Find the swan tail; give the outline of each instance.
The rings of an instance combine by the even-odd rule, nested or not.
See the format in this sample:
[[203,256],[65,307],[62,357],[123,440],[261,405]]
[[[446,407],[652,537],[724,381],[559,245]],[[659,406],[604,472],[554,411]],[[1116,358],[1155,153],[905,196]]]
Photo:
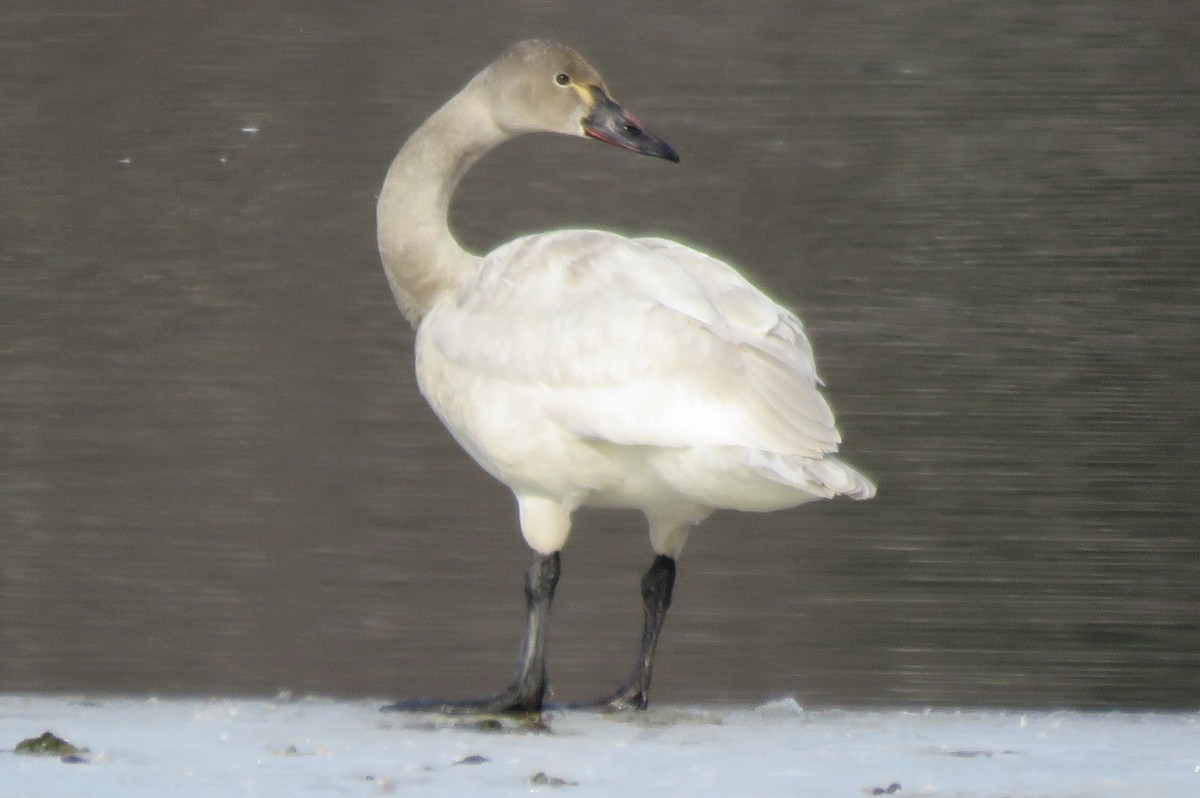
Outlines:
[[827,455],[819,459],[815,459],[775,453],[757,452],[751,466],[761,474],[774,481],[795,487],[823,498],[830,498],[841,495],[856,500],[865,500],[876,496],[876,486],[871,480],[859,471],[836,457]]

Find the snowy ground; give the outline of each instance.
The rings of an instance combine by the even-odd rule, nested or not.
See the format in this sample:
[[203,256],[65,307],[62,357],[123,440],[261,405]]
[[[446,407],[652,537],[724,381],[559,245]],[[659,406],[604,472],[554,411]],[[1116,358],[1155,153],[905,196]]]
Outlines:
[[[97,698],[0,695],[0,798],[166,796],[170,798],[250,796],[484,796],[537,795],[634,797],[845,796],[1110,796],[1122,798],[1194,798],[1200,795],[1200,713],[1166,714],[850,711],[805,711],[788,699],[746,709],[657,708],[643,714],[612,716],[575,712],[548,713],[545,728],[415,715],[380,714],[377,701]],[[17,743],[47,730],[88,751],[75,761],[14,753]]]

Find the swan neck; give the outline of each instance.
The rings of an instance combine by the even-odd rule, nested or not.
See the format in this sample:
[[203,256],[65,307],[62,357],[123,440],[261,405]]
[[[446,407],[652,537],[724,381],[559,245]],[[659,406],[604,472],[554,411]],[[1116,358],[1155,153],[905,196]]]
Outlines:
[[509,136],[494,121],[474,81],[422,124],[410,137],[394,159],[387,174],[377,203],[377,230],[379,250],[387,278],[400,309],[414,328],[437,300],[475,270],[479,258],[460,246],[450,229],[448,216],[452,194],[469,168],[486,153]]

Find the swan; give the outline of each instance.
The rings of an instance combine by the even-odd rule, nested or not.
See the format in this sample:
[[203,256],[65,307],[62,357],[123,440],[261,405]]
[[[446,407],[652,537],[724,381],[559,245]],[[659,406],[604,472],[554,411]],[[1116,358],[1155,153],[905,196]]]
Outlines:
[[600,75],[574,49],[535,39],[511,46],[414,131],[391,163],[377,202],[377,234],[382,264],[400,311],[415,330],[415,376],[424,398],[463,450],[515,495],[521,533],[534,554],[526,578],[526,623],[513,680],[501,694],[477,700],[407,699],[384,709],[465,713],[539,712],[546,696],[545,633],[574,509],[584,506],[639,509],[646,517],[654,559],[641,581],[645,625],[629,680],[595,705],[617,709],[647,707],[655,647],[671,600],[678,558],[692,527],[720,508],[757,512],[775,511],[834,496],[869,499],[876,489],[867,477],[834,456],[840,441],[833,414],[822,395],[810,345],[797,315],[775,303],[730,265],[684,245],[659,238],[629,238],[599,230],[563,230],[521,237],[481,257],[460,247],[447,222],[452,193],[467,170],[489,150],[520,133],[545,132],[592,138],[642,154],[678,163],[676,151],[615,102]]

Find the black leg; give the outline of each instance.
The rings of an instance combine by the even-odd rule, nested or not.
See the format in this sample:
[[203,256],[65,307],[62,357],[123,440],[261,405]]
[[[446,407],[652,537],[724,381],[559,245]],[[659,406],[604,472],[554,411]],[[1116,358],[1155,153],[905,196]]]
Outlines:
[[527,574],[525,590],[527,612],[526,629],[519,653],[513,681],[502,694],[490,698],[458,700],[412,699],[384,707],[384,711],[405,711],[438,712],[450,714],[499,713],[533,713],[540,712],[546,690],[545,637],[550,610],[560,573],[560,555],[556,552],[549,555],[536,554]]
[[659,554],[641,580],[641,589],[644,605],[644,623],[639,652],[628,681],[612,696],[600,702],[600,706],[615,709],[646,709],[655,651],[665,616],[669,607],[676,573],[676,564],[673,558]]
[[545,639],[551,606],[560,574],[560,554],[556,552],[550,555],[535,555],[527,575],[525,591],[527,610],[527,623],[512,683],[505,694],[513,696],[516,700],[515,710],[521,711],[540,711],[546,690]]

